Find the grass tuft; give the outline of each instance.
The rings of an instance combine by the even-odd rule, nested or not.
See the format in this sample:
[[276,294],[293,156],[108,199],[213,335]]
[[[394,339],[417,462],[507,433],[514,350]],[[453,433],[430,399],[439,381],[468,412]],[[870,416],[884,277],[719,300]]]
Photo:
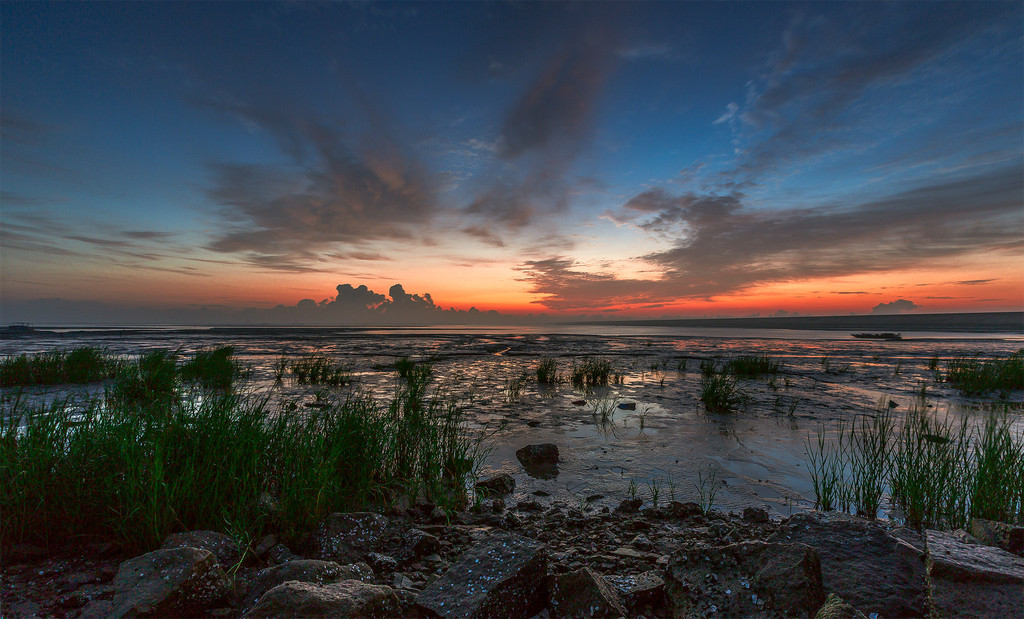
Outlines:
[[546,357],[541,359],[536,370],[537,382],[541,384],[553,385],[558,383],[559,377],[557,362],[554,358]]
[[1007,358],[997,358],[986,361],[980,360],[977,355],[973,357],[957,357],[948,362],[946,380],[952,383],[962,392],[969,395],[995,391],[1003,391],[1024,390],[1024,348]]
[[103,381],[115,375],[123,364],[121,360],[91,346],[83,346],[70,350],[54,350],[30,355],[24,354],[6,357],[0,360],[0,387],[66,384],[80,384]]
[[600,386],[608,386],[612,374],[611,363],[607,359],[599,358],[585,358],[578,364],[574,363],[571,372],[570,379],[573,386],[577,388],[588,389]]
[[762,375],[767,374],[773,375],[778,373],[780,368],[780,361],[770,355],[765,354],[763,355],[756,355],[742,356],[731,360],[726,363],[724,367],[724,372],[728,373],[740,378],[756,378]]

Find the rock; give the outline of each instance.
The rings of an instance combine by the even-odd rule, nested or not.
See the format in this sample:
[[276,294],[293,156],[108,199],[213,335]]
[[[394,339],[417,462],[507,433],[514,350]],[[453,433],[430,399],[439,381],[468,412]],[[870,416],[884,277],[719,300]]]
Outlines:
[[642,499],[628,499],[620,502],[619,506],[615,509],[615,513],[622,514],[630,514],[639,512],[639,510],[643,503]]
[[368,553],[365,558],[366,562],[373,570],[376,574],[381,575],[393,573],[398,567],[398,560],[391,556],[378,553]]
[[357,512],[355,513],[332,513],[321,523],[313,537],[313,554],[316,558],[336,561],[343,564],[362,560],[367,553],[375,551],[388,524],[388,518],[369,512]]
[[532,499],[530,500],[518,502],[516,506],[516,510],[518,511],[539,512],[544,510],[543,506],[537,501]]
[[526,618],[540,612],[546,604],[546,585],[544,577],[547,567],[548,557],[546,549],[541,543],[513,534],[504,534],[482,541],[468,550],[437,580],[417,596],[416,602],[419,607],[442,617],[491,617]]
[[631,545],[638,550],[646,551],[650,551],[654,549],[654,545],[646,535],[639,534],[631,540]]
[[208,530],[199,530],[172,534],[165,539],[161,548],[166,549],[185,547],[191,547],[210,551],[216,556],[222,567],[229,568],[235,565],[240,557],[238,543],[231,537],[222,533]]
[[269,549],[266,555],[266,560],[269,564],[276,565],[285,563],[291,561],[303,558],[291,552],[289,548],[282,543],[278,543]]
[[614,588],[599,574],[586,567],[573,572],[552,577],[549,585],[550,607],[556,617],[591,617],[614,618],[625,616],[627,612]]
[[746,521],[756,523],[763,523],[771,521],[768,511],[762,508],[750,507],[746,507],[743,511],[743,519]]
[[803,544],[788,544],[753,541],[718,547],[703,546],[679,551],[670,558],[665,578],[666,600],[675,617],[692,617],[715,611],[725,616],[771,616],[763,614],[770,609],[787,614],[813,617],[824,601],[825,595],[822,585],[820,560],[815,550]]
[[266,557],[272,548],[278,545],[278,539],[276,535],[272,534],[269,534],[262,537],[257,543],[254,548],[254,552],[255,556],[262,559]]
[[990,618],[1019,616],[1024,606],[1024,559],[999,548],[978,544],[968,544],[948,532],[927,530],[926,535],[929,580],[931,585],[932,616],[941,617],[963,617]]
[[624,605],[628,611],[628,616],[637,616],[646,608],[658,609],[664,606],[664,595],[665,583],[659,572],[652,570],[636,575],[614,576],[605,576],[605,580],[614,587]]
[[289,581],[275,587],[262,596],[259,601],[244,617],[251,618],[291,618],[298,617],[309,618],[348,617],[390,619],[400,615],[401,610],[398,596],[392,588],[383,585],[369,584],[356,580],[343,580],[338,582],[324,585],[294,581]]
[[587,404],[587,401],[583,399],[578,399],[571,402],[575,406],[583,406]]
[[372,581],[374,574],[366,563],[358,563],[343,566],[335,562],[310,559],[303,559],[289,562],[262,570],[256,575],[245,597],[244,607],[248,608],[253,607],[262,595],[274,588],[289,581],[295,581],[320,585],[351,579],[365,581]]
[[144,614],[152,614],[176,616],[190,616],[226,598],[230,591],[230,582],[214,554],[210,551],[189,547],[169,549],[160,549],[123,562],[112,582],[115,592],[109,616],[114,617],[129,617]]
[[392,584],[393,588],[397,590],[411,590],[416,588],[412,580],[402,573],[393,573]]
[[704,512],[700,505],[694,502],[681,503],[676,501],[672,501],[665,508],[667,514],[673,518],[682,519],[688,519],[703,516]]
[[556,477],[558,473],[557,464],[559,460],[559,452],[557,446],[549,443],[528,445],[516,451],[516,455],[526,472],[532,477],[543,479],[550,479]]
[[837,513],[809,513],[794,515],[783,523],[768,541],[801,543],[813,547],[821,558],[823,584],[827,593],[835,593],[855,607],[868,614],[875,613],[882,617],[927,615],[927,609],[923,539],[910,529],[888,530],[876,522]]
[[998,547],[1020,556],[1024,556],[1024,527],[1001,522],[974,518],[971,523],[969,532],[976,538],[987,545]]
[[813,619],[867,619],[867,616],[857,610],[851,605],[834,593],[829,593],[824,603]]
[[440,540],[435,536],[416,528],[408,530],[403,538],[403,546],[405,550],[406,559],[416,558],[437,552],[441,548]]
[[506,473],[501,473],[478,482],[475,486],[476,491],[483,496],[491,496],[502,497],[512,493],[515,487],[515,481],[513,477]]
[[638,405],[634,402],[624,402],[617,404],[617,408],[621,410],[631,411],[635,411]]

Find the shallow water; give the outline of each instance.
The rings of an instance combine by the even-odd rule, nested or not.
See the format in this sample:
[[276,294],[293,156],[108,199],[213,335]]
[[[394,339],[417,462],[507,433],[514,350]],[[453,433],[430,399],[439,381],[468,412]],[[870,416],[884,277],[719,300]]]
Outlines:
[[[517,480],[514,501],[544,495],[573,504],[614,505],[625,498],[691,501],[715,488],[715,506],[727,510],[763,505],[777,516],[810,507],[814,500],[806,465],[806,442],[821,433],[833,437],[841,424],[894,402],[897,419],[919,400],[921,384],[926,385],[926,407],[935,414],[982,420],[995,397],[964,397],[946,384],[936,382],[928,361],[937,356],[940,369],[956,356],[1007,356],[1024,347],[1024,335],[908,333],[898,342],[857,340],[845,333],[809,331],[577,326],[550,332],[551,328],[467,329],[304,329],[71,331],[0,341],[0,356],[90,344],[124,356],[164,347],[188,355],[199,349],[233,344],[239,359],[251,369],[248,387],[282,401],[312,402],[318,389],[291,384],[274,386],[274,366],[280,357],[324,353],[351,369],[355,382],[330,396],[341,398],[355,389],[386,400],[398,385],[391,366],[397,358],[431,359],[437,386],[464,399],[469,433],[481,437],[485,455],[481,475],[507,471]],[[783,363],[778,376],[740,382],[749,400],[740,410],[727,414],[708,414],[699,403],[700,361],[768,353]],[[533,374],[541,357],[555,358],[563,375],[585,357],[606,357],[620,381],[586,394],[566,384],[550,387],[525,380],[519,392],[508,387],[518,376]],[[557,476],[547,479],[530,477],[519,464],[514,452],[525,444],[554,442],[562,454]],[[103,386],[30,390],[29,398],[86,397],[100,393]],[[1018,431],[1024,431],[1019,406],[1013,413]],[[1019,404],[1024,394],[1015,392],[1010,399]],[[635,404],[635,410],[623,410],[618,404]]]

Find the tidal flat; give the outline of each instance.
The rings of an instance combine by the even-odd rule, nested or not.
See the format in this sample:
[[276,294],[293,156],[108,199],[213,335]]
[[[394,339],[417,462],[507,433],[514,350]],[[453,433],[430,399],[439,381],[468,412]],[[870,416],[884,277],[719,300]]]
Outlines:
[[[981,426],[993,411],[1005,411],[1017,438],[1024,434],[1023,391],[1011,390],[966,394],[946,380],[951,363],[959,359],[997,359],[1011,356],[1024,346],[1024,335],[1013,333],[904,332],[902,341],[865,341],[837,331],[599,326],[551,328],[241,329],[109,329],[42,331],[0,341],[0,355],[7,357],[91,345],[112,356],[130,359],[154,350],[176,351],[181,359],[229,345],[244,372],[234,389],[301,413],[358,395],[384,401],[394,396],[400,383],[395,364],[407,360],[431,366],[430,389],[456,398],[462,404],[465,436],[478,442],[477,479],[505,472],[516,480],[512,503],[536,499],[596,509],[617,506],[623,499],[642,499],[647,506],[670,501],[712,502],[724,512],[759,506],[776,518],[813,508],[816,502],[807,453],[820,437],[830,441],[857,419],[887,411],[896,419],[917,408],[937,420]],[[4,388],[5,409],[17,393],[22,405],[66,399],[71,407],[103,395],[106,383]],[[556,470],[534,475],[521,465],[514,452],[528,444],[555,443],[561,455]],[[709,406],[706,390],[708,373],[725,377],[732,395],[725,407]],[[573,372],[597,361],[607,366],[606,381],[573,381]],[[763,373],[735,371],[737,361],[767,360],[772,369]],[[331,380],[309,380],[313,371],[333,372]],[[306,378],[294,370],[308,363]]]

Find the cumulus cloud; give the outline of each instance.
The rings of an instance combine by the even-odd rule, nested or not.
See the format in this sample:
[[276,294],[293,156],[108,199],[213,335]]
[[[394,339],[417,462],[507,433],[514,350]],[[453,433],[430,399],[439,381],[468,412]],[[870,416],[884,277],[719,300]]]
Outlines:
[[904,299],[900,299],[886,303],[881,303],[873,307],[871,313],[874,314],[898,314],[919,309],[922,307],[911,301]]

